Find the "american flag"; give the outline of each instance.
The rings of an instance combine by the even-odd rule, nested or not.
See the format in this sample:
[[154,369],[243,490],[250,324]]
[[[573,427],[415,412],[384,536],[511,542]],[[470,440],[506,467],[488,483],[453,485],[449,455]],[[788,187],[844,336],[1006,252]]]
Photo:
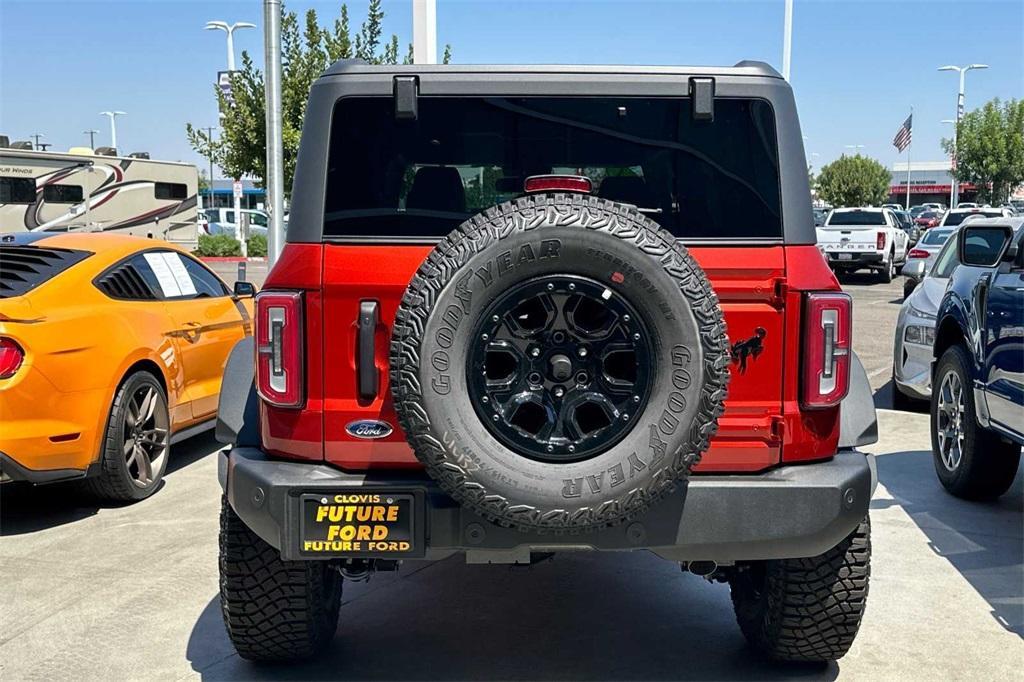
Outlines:
[[910,144],[912,139],[912,120],[913,114],[911,114],[904,122],[893,139],[893,145],[897,148],[899,152],[903,152]]

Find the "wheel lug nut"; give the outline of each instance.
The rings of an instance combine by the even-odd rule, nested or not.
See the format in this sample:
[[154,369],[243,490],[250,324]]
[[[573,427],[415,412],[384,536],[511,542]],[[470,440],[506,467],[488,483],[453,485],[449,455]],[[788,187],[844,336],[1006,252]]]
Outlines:
[[564,389],[560,386],[556,387],[555,387],[553,392],[556,397],[561,398],[564,394]]
[[623,316],[623,321],[628,322],[631,320],[630,315],[626,314],[624,315]]
[[489,335],[485,333],[481,337],[483,341],[488,341],[489,339]]
[[638,396],[633,396],[633,402],[635,403],[639,403],[640,401],[640,397]]
[[493,315],[492,317],[492,321],[494,322],[498,322],[500,319],[498,315]]
[[553,445],[547,445],[546,449],[548,453],[549,452],[553,452],[554,448]]
[[481,400],[482,400],[483,403],[488,403],[489,401],[489,397],[487,396],[482,396]]
[[570,291],[574,291],[576,287],[575,288],[575,284],[570,283],[568,287]]
[[550,291],[554,289],[554,284],[550,283],[548,283],[546,288]]
[[499,415],[496,414],[492,416],[492,420],[496,422],[499,420]]
[[584,347],[582,347],[578,349],[578,355],[581,357],[586,357],[588,353],[587,349]]
[[634,333],[633,336],[634,340],[638,340],[641,338],[639,333]]
[[540,349],[535,347],[535,348],[531,349],[530,354],[533,357],[538,357],[540,354]]
[[574,445],[569,445],[568,448],[569,452],[575,452],[575,448],[576,449]]
[[623,421],[628,421],[629,417],[629,414],[627,413],[623,413],[622,417]]

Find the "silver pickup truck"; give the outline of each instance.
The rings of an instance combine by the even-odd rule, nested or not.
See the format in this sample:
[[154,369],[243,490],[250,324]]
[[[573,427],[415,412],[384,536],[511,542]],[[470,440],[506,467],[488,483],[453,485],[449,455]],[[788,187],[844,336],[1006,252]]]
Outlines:
[[892,282],[898,267],[906,261],[909,239],[907,234],[900,226],[900,222],[891,210],[885,208],[861,207],[856,208],[836,208],[828,216],[824,224],[816,228],[818,246],[826,257],[830,266],[838,276],[864,268],[875,270],[883,282]]

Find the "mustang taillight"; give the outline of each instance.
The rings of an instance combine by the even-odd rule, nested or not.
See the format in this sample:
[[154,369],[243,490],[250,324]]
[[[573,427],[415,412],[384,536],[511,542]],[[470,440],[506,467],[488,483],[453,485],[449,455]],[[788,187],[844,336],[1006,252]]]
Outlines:
[[921,249],[912,249],[907,255],[907,257],[912,259],[919,258],[929,258],[929,252],[925,250]]
[[0,379],[7,379],[13,377],[22,365],[24,358],[24,352],[17,342],[12,339],[4,337],[0,337]]
[[837,292],[814,292],[806,294],[804,307],[801,402],[803,407],[809,409],[825,408],[837,405],[848,393],[850,375],[852,326],[852,302],[849,295]]
[[526,178],[524,185],[524,192],[529,193],[556,191],[586,193],[591,193],[593,186],[591,181],[587,176],[567,175],[538,175]]
[[876,238],[876,248],[879,250],[884,250],[886,243],[886,234],[882,231],[878,231]]
[[266,291],[258,294],[255,299],[256,383],[258,393],[267,403],[279,407],[297,407],[302,405],[304,398],[304,348],[303,301],[301,292]]

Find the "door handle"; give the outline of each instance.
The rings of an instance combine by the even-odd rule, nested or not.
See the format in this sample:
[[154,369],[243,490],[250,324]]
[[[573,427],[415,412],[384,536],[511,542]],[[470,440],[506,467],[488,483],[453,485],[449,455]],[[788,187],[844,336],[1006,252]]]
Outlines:
[[364,401],[371,401],[377,397],[379,382],[379,371],[375,362],[375,343],[376,329],[379,319],[379,303],[374,300],[365,300],[360,302],[356,350],[357,387],[359,398]]

